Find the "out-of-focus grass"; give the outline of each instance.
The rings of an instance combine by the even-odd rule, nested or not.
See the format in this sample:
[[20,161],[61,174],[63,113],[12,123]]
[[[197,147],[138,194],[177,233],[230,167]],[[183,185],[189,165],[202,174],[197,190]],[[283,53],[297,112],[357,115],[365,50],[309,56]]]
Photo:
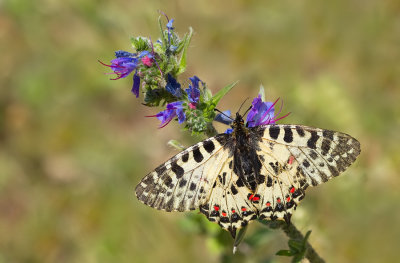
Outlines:
[[[363,150],[357,162],[341,177],[309,191],[292,220],[304,231],[312,230],[310,241],[328,262],[394,262],[398,260],[397,249],[400,239],[400,181],[399,176],[400,150],[400,88],[400,6],[397,1],[243,1],[94,1],[6,0],[0,2],[0,212],[0,262],[219,262],[221,248],[211,239],[203,236],[183,223],[185,215],[159,212],[142,205],[134,198],[133,188],[146,173],[175,153],[165,143],[172,138],[186,140],[175,123],[159,131],[155,120],[142,118],[158,111],[144,108],[130,93],[131,80],[110,81],[102,73],[108,70],[97,64],[97,58],[106,61],[112,59],[114,50],[122,49],[129,50],[129,37],[140,35],[157,37],[157,9],[175,18],[176,31],[184,33],[189,25],[196,31],[190,50],[187,77],[197,73],[214,91],[235,80],[240,80],[239,84],[221,103],[220,108],[236,110],[244,98],[256,96],[260,82],[266,87],[268,99],[283,97],[286,111],[293,112],[284,122],[303,124],[347,132],[360,140]],[[286,247],[286,237],[279,233],[265,234],[265,238],[253,234],[264,230],[260,224],[251,224],[247,240],[235,261],[257,262],[267,259],[277,263],[288,259],[273,257],[276,251]]]

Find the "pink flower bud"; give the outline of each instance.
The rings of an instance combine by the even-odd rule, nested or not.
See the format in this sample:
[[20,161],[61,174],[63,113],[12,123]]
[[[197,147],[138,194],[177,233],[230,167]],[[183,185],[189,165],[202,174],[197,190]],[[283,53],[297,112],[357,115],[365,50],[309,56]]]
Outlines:
[[150,67],[154,64],[153,63],[152,59],[147,56],[144,56],[141,60],[143,64],[149,67]]

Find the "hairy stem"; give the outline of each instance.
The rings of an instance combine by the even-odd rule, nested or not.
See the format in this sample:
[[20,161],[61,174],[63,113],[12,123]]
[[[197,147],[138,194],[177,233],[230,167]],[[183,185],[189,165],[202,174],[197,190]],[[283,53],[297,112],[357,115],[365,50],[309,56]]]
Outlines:
[[[259,220],[259,222],[267,226],[272,229],[280,229],[285,232],[289,239],[296,240],[300,240],[298,241],[304,240],[304,237],[302,233],[297,229],[293,223],[289,224],[285,224],[287,223],[283,221],[271,221]],[[318,254],[308,241],[306,243],[306,247],[305,258],[306,258],[312,263],[321,263],[325,262]]]

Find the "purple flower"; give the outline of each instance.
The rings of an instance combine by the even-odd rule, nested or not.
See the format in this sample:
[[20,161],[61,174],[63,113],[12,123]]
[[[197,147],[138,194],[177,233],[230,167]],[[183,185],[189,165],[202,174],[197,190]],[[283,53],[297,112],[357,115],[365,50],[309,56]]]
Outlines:
[[120,50],[119,51],[115,51],[115,56],[116,58],[125,57],[131,57],[136,56],[134,55],[136,54],[132,53],[126,51]]
[[195,107],[199,100],[200,96],[199,82],[202,81],[196,76],[193,77],[188,79],[190,79],[192,83],[192,85],[189,84],[189,88],[185,89],[186,92],[188,96],[188,98],[190,102],[191,107]]
[[229,125],[231,124],[233,120],[230,118],[231,114],[231,112],[232,111],[229,110],[225,111],[221,113],[220,113],[216,116],[214,120],[224,124]]
[[227,134],[231,134],[233,131],[233,129],[231,128],[229,128],[223,133]]
[[146,56],[150,58],[151,60],[153,57],[153,52],[150,52],[145,50],[145,51],[140,52],[139,57],[140,58],[142,58]]
[[186,117],[184,112],[183,109],[183,101],[178,101],[167,104],[166,110],[162,111],[155,115],[151,116],[145,116],[148,117],[156,117],[161,121],[160,128],[162,128],[166,126],[171,120],[177,116],[179,124],[181,124],[185,121]]
[[139,96],[140,81],[140,77],[138,76],[137,71],[136,71],[133,77],[133,85],[131,90],[136,96],[137,99]]
[[[172,20],[169,20],[166,26],[168,31],[168,46],[172,45],[171,44],[171,40],[172,32],[174,29],[173,24],[172,26],[174,19],[170,19]],[[172,50],[171,50],[172,52],[174,51]]]
[[168,78],[166,86],[166,90],[176,97],[180,98],[182,95],[181,84],[170,74],[168,74],[167,78]]
[[169,47],[169,51],[174,52],[176,51],[178,47],[174,45],[172,45]]
[[282,104],[280,109],[278,113],[276,115],[275,112],[274,107],[277,102],[278,102],[279,98],[273,103],[271,102],[263,102],[261,98],[261,95],[257,96],[259,97],[254,98],[251,109],[247,116],[247,126],[249,127],[253,127],[261,125],[275,124],[278,120],[282,119],[288,116],[291,113],[289,113],[282,117],[278,118],[277,118],[281,111],[283,104]]
[[174,20],[175,19],[170,19],[167,24],[166,26],[168,30],[174,30],[173,24]]
[[136,69],[137,65],[137,60],[136,58],[128,57],[118,57],[118,58],[111,60],[111,65],[108,65],[100,61],[99,62],[103,65],[111,68],[117,76],[117,77],[113,79],[111,80],[116,80],[122,78],[124,78],[129,75],[132,71]]

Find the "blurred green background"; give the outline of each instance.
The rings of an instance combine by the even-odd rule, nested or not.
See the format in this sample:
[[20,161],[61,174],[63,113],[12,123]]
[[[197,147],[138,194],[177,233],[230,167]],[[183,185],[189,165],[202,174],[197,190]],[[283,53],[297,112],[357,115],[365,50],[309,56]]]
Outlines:
[[[211,262],[230,261],[231,242],[228,232],[221,234],[193,212],[189,214],[160,212],[144,206],[134,198],[133,189],[142,177],[177,152],[165,144],[170,139],[178,139],[188,145],[203,138],[190,138],[174,123],[160,130],[156,120],[142,116],[155,114],[159,110],[144,107],[130,92],[131,78],[111,82],[103,73],[110,71],[98,63],[98,59],[107,62],[113,58],[113,51],[121,49],[130,51],[130,36],[158,37],[157,10],[162,10],[175,20],[176,31],[182,36],[191,25],[195,31],[189,51],[187,71],[181,80],[196,74],[214,91],[236,80],[241,81],[221,102],[219,108],[235,111],[245,98],[256,96],[260,83],[266,87],[267,99],[284,98],[284,112],[293,112],[283,123],[296,123],[347,132],[361,141],[362,152],[358,160],[340,177],[316,188],[310,189],[292,220],[303,233],[312,229],[310,242],[327,262],[397,262],[400,243],[400,106],[400,2],[396,0],[346,1],[254,1],[250,0],[234,1],[174,1],[36,0],[1,0],[0,8],[0,262]],[[252,223],[239,253],[232,260],[239,262],[290,262],[287,258],[273,256],[278,250],[287,248],[287,238],[279,231],[268,231],[260,223]],[[200,233],[199,226],[206,227],[209,234]],[[194,224],[192,220],[201,220],[201,225]]]

